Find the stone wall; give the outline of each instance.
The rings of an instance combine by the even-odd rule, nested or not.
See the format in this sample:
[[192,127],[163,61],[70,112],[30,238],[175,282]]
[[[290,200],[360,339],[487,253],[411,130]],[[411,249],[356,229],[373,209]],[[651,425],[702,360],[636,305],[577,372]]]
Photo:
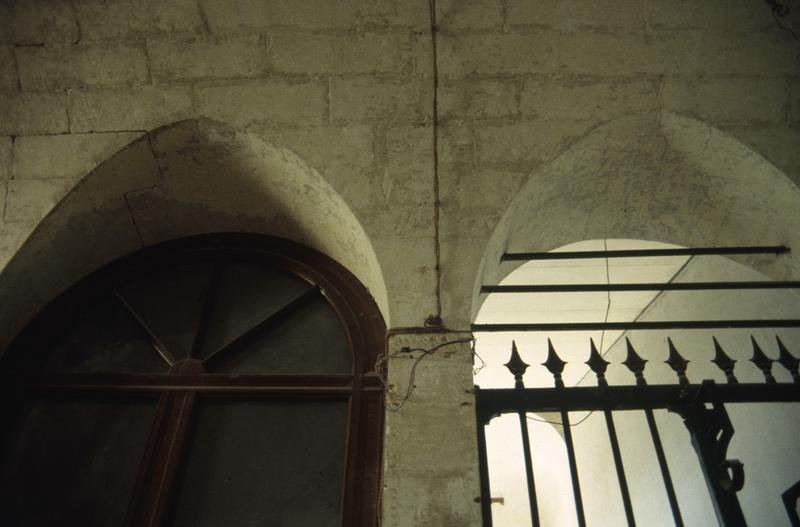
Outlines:
[[[272,1],[177,0],[168,2],[145,0],[5,0],[0,8],[0,170],[2,261],[6,262],[44,215],[90,170],[139,134],[178,120],[205,116],[259,134],[293,151],[323,175],[342,196],[365,227],[383,267],[393,313],[393,327],[419,326],[438,309],[432,142],[432,49],[426,0]],[[799,44],[777,27],[767,6],[757,0],[693,2],[575,2],[504,0],[438,1],[439,136],[438,202],[443,296],[466,295],[490,232],[527,176],[599,124],[626,114],[666,110],[709,123],[748,145],[794,179],[800,178],[800,87]],[[469,317],[461,297],[444,302],[443,320],[450,327],[464,328]],[[798,16],[790,15],[785,24],[797,24]]]
[[[384,313],[393,328],[420,328],[429,315],[440,315],[450,330],[468,330],[475,280],[490,237],[514,197],[526,183],[534,196],[540,170],[601,126],[631,115],[677,114],[730,137],[775,171],[800,184],[800,43],[777,27],[766,4],[759,0],[577,0],[438,0],[438,76],[435,80],[428,1],[419,0],[0,0],[0,269],[7,264],[46,215],[93,170],[128,145],[152,150],[153,130],[180,120],[208,118],[292,152],[331,185],[364,229],[379,264],[388,302]],[[453,475],[452,491],[464,494],[442,500],[437,511],[414,507],[413,523],[403,514],[402,489],[434,473],[435,466],[412,474],[419,451],[392,450],[392,423],[419,430],[414,443],[425,444],[442,428],[452,428],[473,443],[474,423],[458,417],[447,390],[460,394],[472,385],[468,375],[461,375],[457,386],[427,387],[441,400],[427,407],[425,387],[389,424],[387,478],[387,512],[387,525],[474,525],[465,503],[473,499],[474,473]],[[586,203],[578,202],[552,221],[589,225],[597,219],[581,212]],[[29,250],[29,257],[60,259],[69,243]],[[126,191],[118,195],[132,224],[142,220]],[[433,94],[438,95],[438,148],[434,157]],[[618,158],[598,156],[605,172],[614,172]],[[421,366],[420,380],[442,365],[432,359]],[[466,353],[451,357],[467,372],[472,358]],[[624,167],[636,166],[636,146],[630,144]],[[800,30],[800,13],[792,13],[783,23]],[[658,160],[657,152],[647,152],[648,168]],[[440,428],[428,429],[427,421],[441,419]],[[549,250],[532,242],[528,250]]]

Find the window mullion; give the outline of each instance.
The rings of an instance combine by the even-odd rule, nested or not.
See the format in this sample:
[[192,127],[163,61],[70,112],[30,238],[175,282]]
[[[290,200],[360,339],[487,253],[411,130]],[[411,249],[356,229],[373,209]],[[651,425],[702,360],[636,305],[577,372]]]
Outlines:
[[159,527],[164,521],[170,498],[173,493],[177,474],[186,446],[189,428],[196,399],[196,392],[192,390],[162,393],[151,430],[146,451],[142,461],[126,515],[125,526]]

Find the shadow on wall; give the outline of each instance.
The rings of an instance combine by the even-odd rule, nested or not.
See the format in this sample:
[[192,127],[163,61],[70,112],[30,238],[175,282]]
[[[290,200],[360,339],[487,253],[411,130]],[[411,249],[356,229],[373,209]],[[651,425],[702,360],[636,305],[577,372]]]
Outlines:
[[23,324],[60,292],[85,275],[111,261],[144,246],[189,235],[214,232],[248,232],[268,234],[294,240],[321,251],[348,268],[370,291],[388,323],[389,319],[387,293],[375,252],[361,225],[336,191],[314,170],[288,150],[271,145],[257,135],[237,132],[225,125],[207,120],[189,120],[162,127],[133,142],[93,170],[50,212],[0,274],[0,303],[7,307],[0,314],[0,350],[4,349]]
[[497,284],[519,265],[511,263],[499,264],[502,252],[547,251],[581,240],[594,239],[644,239],[687,246],[786,245],[794,249],[790,256],[779,258],[742,257],[735,258],[774,279],[798,278],[800,270],[800,189],[780,171],[758,154],[715,128],[698,121],[669,113],[649,113],[621,117],[596,128],[554,160],[532,174],[501,219],[490,240],[481,262],[473,289],[471,319],[475,319],[485,297],[479,294],[480,284]]

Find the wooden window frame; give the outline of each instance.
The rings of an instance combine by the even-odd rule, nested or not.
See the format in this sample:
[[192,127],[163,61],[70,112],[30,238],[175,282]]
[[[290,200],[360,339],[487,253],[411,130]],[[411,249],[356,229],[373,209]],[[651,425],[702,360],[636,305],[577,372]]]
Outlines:
[[[0,361],[0,373],[7,409],[14,410],[26,393],[85,393],[100,397],[113,393],[158,395],[159,399],[147,444],[127,510],[125,525],[158,527],[167,519],[175,489],[179,466],[185,456],[187,432],[197,395],[247,396],[277,400],[311,399],[349,401],[346,458],[341,506],[341,526],[377,527],[384,412],[383,383],[374,368],[385,347],[385,323],[373,299],[356,278],[339,264],[318,251],[284,239],[261,235],[236,233],[195,236],[159,244],[139,251],[110,264],[85,278],[56,299],[23,330]],[[261,263],[290,272],[317,289],[335,311],[346,333],[353,359],[351,375],[236,375],[207,373],[191,359],[173,365],[168,374],[78,373],[53,374],[39,372],[47,353],[35,353],[41,349],[49,350],[51,335],[60,333],[87,296],[113,290],[136,277],[177,264],[212,255],[226,260]],[[202,316],[197,333],[202,332],[206,317]]]

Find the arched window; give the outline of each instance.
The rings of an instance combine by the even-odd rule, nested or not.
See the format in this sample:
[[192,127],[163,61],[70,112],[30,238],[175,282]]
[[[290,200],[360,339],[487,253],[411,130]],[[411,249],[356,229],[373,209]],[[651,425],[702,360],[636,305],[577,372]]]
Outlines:
[[52,302],[17,338],[0,362],[4,392],[0,487],[0,525],[158,525],[371,526],[376,524],[383,410],[381,380],[372,371],[384,344],[385,324],[367,291],[340,265],[314,250],[284,240],[256,235],[212,235],[185,239],[148,248],[97,271]]

